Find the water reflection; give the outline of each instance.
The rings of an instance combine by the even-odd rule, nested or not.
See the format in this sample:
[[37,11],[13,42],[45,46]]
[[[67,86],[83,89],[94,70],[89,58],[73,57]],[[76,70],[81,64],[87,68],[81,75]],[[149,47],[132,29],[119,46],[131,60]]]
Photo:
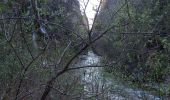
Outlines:
[[[82,79],[82,83],[84,86],[84,91],[83,95],[82,100],[84,100],[84,98],[94,98],[97,100],[159,100],[161,99],[157,97],[153,95],[152,95],[147,92],[140,90],[133,89],[125,85],[124,85],[120,82],[118,80],[106,78],[103,77],[101,72],[102,68],[92,67],[94,68],[86,68],[80,71],[84,74],[81,75]],[[87,55],[83,55],[79,58],[82,59],[78,62],[77,66],[85,66],[100,65],[101,63],[101,58],[90,51]]]

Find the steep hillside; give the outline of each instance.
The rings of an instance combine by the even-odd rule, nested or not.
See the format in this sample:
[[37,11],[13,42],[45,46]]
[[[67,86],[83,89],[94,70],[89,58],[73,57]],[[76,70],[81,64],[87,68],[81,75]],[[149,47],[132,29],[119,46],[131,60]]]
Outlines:
[[170,21],[168,17],[170,13],[169,10],[170,2],[167,0],[138,0],[106,0],[102,8],[97,20],[95,27],[95,31],[93,34],[93,39],[105,30],[112,26],[112,28],[103,38],[96,42],[93,46],[93,51],[97,54],[105,57],[104,61],[109,61],[116,62],[113,67],[105,70],[111,73],[115,73],[115,69],[121,73],[125,78],[136,83],[145,84],[157,83],[162,84],[169,82],[170,70],[169,61],[170,43],[169,39],[170,29]]

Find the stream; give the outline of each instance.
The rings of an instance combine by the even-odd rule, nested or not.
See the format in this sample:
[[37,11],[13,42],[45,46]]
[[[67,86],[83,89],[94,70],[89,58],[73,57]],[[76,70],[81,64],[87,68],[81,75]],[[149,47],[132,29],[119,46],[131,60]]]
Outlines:
[[[132,87],[126,85],[120,81],[119,81],[113,77],[114,78],[109,78],[103,77],[101,72],[102,68],[92,67],[94,68],[85,68],[81,70],[82,76],[81,74],[82,79],[82,83],[84,87],[84,95],[82,99],[80,100],[85,100],[83,99],[89,100],[90,98],[94,98],[91,100],[160,100],[162,99],[157,96],[155,96],[151,94],[148,92],[138,89],[130,88]],[[101,61],[101,57],[100,57],[96,55],[91,51],[90,51],[85,55],[80,56],[80,62],[79,62],[75,65],[79,66],[100,65]]]

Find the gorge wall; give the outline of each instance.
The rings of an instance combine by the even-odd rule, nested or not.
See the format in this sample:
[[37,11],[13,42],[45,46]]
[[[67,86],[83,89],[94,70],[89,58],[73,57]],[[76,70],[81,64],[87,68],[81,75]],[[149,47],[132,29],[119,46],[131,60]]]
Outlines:
[[[170,3],[166,0],[162,1],[157,1],[151,0],[153,1],[142,0],[144,1],[136,0],[122,0],[106,0],[104,6],[103,6],[95,24],[95,30],[94,28],[93,39],[100,34],[105,30],[107,30],[112,25],[112,29],[102,38],[96,42],[93,46],[93,51],[97,54],[105,57],[109,60],[116,62],[113,69],[114,70],[115,68],[128,77],[133,81],[140,82],[149,82],[150,79],[154,82],[165,82],[170,74],[163,72],[169,68],[166,64],[165,66],[164,63],[168,63],[167,59],[167,55],[169,51],[169,46],[167,46],[163,40],[167,40],[169,38],[168,35],[161,36],[165,33],[168,34],[170,31],[167,31],[170,29],[168,24],[169,22],[167,17],[170,12],[168,12]],[[160,65],[156,65],[161,62],[157,59],[164,59]],[[152,47],[148,46],[148,42],[152,44]],[[112,71],[109,69],[110,73]],[[153,43],[156,41],[156,44]]]

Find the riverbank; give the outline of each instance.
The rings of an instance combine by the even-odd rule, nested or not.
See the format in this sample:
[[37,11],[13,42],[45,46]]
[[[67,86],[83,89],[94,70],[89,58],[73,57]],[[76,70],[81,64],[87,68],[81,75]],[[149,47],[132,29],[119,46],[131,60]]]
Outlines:
[[[104,68],[98,67],[100,68],[94,67],[96,68],[85,68],[81,70],[82,76],[82,83],[84,86],[84,94],[86,98],[103,98],[100,100],[107,100],[105,99],[114,100],[139,100],[143,99],[152,100],[161,100],[161,97],[160,97],[155,94],[155,95],[148,91],[143,90],[145,89],[138,88],[135,86],[120,78],[122,76],[115,76],[107,73],[107,76],[106,74],[103,69]],[[80,60],[81,59],[76,65],[87,66],[97,65],[101,65],[101,57],[96,55],[91,51],[90,51],[85,55],[80,56]]]

